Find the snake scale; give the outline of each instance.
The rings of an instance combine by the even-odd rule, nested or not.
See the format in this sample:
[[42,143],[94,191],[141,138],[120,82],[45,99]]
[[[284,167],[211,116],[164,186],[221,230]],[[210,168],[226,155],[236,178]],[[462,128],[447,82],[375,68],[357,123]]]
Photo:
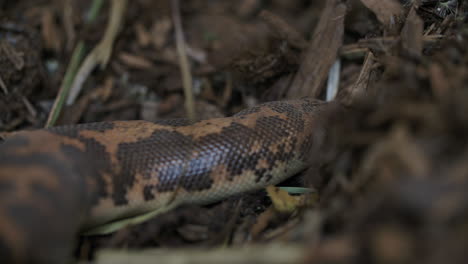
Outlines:
[[0,145],[0,263],[62,263],[71,256],[75,239],[79,233],[110,222],[143,214],[166,207],[189,203],[204,204],[215,202],[232,195],[258,189],[279,182],[304,169],[311,147],[321,134],[325,133],[320,121],[322,113],[332,104],[306,98],[298,100],[269,102],[242,111],[231,117],[203,120],[191,124],[182,120],[170,120],[157,122],[137,121],[115,121],[64,126],[47,129],[15,132]]

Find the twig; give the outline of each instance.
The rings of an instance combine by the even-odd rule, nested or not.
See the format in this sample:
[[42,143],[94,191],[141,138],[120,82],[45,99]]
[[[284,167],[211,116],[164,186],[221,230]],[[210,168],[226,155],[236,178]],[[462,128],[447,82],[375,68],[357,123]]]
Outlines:
[[8,94],[8,89],[2,78],[0,76],[0,87],[5,94]]
[[193,122],[196,118],[194,104],[194,99],[192,85],[192,79],[189,62],[187,57],[185,41],[183,33],[181,20],[179,11],[180,9],[179,4],[179,0],[172,0],[172,12],[174,23],[176,44],[179,62],[179,66],[181,71],[182,77],[183,87],[185,98],[185,106],[188,118]]
[[[83,56],[84,56],[85,46],[83,41],[80,41],[76,46],[69,64],[65,75],[56,98],[54,104],[50,113],[47,121],[45,127],[49,127],[54,125],[62,109],[64,101],[67,95],[73,80]],[[88,19],[84,22],[87,24],[91,24],[96,18],[96,16],[88,16]],[[94,0],[91,9],[93,9],[100,5],[100,0]]]

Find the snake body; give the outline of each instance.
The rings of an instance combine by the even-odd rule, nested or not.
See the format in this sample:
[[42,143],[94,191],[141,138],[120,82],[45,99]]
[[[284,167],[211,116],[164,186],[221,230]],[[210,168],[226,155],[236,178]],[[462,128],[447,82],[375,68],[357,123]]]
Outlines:
[[205,120],[190,124],[182,120],[172,120],[153,123],[144,121],[118,121],[83,124],[38,130],[17,132],[0,145],[0,263],[60,263],[69,258],[78,232],[121,219],[144,214],[153,210],[189,203],[204,204],[214,202],[235,194],[257,189],[279,182],[303,169],[311,147],[318,135],[324,132],[319,120],[321,113],[330,104],[310,99],[271,102],[246,109],[231,117]]

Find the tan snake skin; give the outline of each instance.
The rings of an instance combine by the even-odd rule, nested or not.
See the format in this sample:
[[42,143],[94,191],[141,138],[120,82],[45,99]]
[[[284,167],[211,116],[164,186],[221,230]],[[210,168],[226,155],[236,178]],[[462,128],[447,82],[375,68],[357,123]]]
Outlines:
[[303,169],[316,135],[325,132],[319,120],[322,113],[331,104],[309,99],[272,102],[246,109],[231,117],[205,120],[190,124],[182,120],[172,120],[153,123],[142,121],[119,121],[84,124],[16,133],[0,145],[0,263],[61,263],[70,258],[75,239],[79,232],[113,221],[138,215],[157,209],[188,203],[204,204],[218,201],[235,194],[258,189],[281,181]]

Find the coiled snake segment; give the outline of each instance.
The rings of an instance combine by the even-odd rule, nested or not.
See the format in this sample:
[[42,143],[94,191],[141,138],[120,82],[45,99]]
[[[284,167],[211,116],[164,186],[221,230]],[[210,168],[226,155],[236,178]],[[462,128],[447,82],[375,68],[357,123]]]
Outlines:
[[205,120],[192,124],[179,120],[172,120],[153,123],[142,121],[119,121],[84,124],[15,133],[0,145],[0,259],[2,263],[61,263],[70,257],[76,235],[81,231],[114,221],[170,206],[186,203],[204,204],[220,200],[232,195],[261,188],[281,181],[303,169],[311,147],[318,135],[323,134],[324,130],[320,121],[321,113],[331,104],[309,99],[270,102],[244,110],[231,117]]

